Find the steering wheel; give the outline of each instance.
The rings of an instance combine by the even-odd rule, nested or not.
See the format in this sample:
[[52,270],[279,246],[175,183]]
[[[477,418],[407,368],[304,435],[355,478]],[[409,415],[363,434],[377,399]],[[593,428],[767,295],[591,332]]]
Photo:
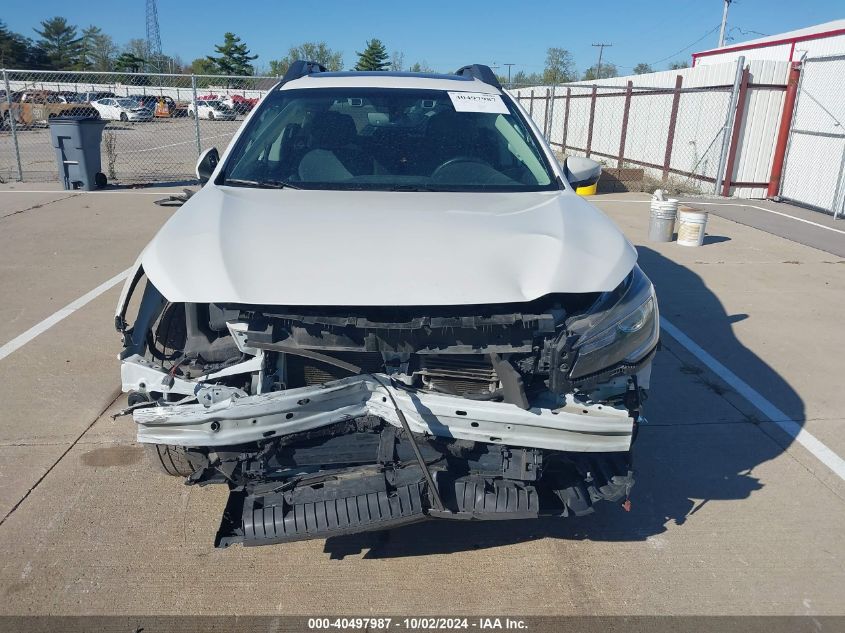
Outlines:
[[431,179],[435,179],[441,171],[456,164],[469,163],[474,163],[483,165],[487,165],[486,162],[474,157],[463,155],[461,155],[448,159],[435,168],[431,175]]

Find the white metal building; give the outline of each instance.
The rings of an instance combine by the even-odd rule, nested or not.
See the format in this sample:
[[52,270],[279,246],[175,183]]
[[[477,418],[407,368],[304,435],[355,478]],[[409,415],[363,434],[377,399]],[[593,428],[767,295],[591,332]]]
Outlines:
[[721,64],[734,60],[743,55],[747,60],[798,61],[805,57],[822,57],[845,54],[845,18],[780,34],[760,38],[736,44],[699,52],[692,54],[693,66]]

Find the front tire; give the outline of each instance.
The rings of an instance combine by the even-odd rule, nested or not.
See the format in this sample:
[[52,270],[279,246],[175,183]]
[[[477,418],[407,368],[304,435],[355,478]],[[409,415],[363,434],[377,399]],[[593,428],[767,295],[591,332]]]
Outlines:
[[128,122],[128,117],[126,113],[121,113],[120,116],[120,121],[123,122]]
[[205,467],[207,460],[201,453],[187,450],[183,447],[158,444],[144,444],[145,450],[150,463],[154,469],[171,476],[188,477],[199,468]]
[[214,120],[214,114],[213,112],[209,112],[208,116],[208,120]]

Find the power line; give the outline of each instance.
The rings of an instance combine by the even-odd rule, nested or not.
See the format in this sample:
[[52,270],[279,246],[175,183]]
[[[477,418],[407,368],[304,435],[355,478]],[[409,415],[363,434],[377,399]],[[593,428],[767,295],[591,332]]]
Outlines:
[[672,58],[682,53],[691,48],[709,36],[718,29],[720,28],[721,24],[718,24],[698,39],[683,48],[672,54],[653,62],[650,62],[649,65],[655,65]]

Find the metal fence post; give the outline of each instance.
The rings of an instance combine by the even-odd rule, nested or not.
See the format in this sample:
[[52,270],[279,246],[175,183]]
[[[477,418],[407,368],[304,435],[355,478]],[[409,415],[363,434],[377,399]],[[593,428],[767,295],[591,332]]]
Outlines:
[[840,162],[839,172],[831,206],[831,210],[833,214],[833,219],[836,220],[845,207],[845,144],[843,144],[842,156]]
[[673,149],[675,132],[679,107],[683,77],[680,73],[676,78],[673,100],[671,108],[669,124],[667,134],[667,138],[662,176],[663,180],[667,180],[671,169],[671,160]]
[[548,131],[549,127],[549,116],[551,100],[551,92],[549,88],[546,88],[546,99],[544,115],[543,135],[548,141],[549,135]]
[[737,106],[745,61],[745,56],[740,56],[737,60],[737,64],[734,82],[727,114],[723,130],[722,146],[715,176],[715,183],[714,194],[720,195],[724,178],[724,174],[730,143],[730,138],[728,132],[732,127],[733,119]]
[[620,135],[620,143],[619,147],[617,167],[621,169],[623,167],[626,139],[629,120],[630,109],[632,94],[633,82],[629,80],[626,87],[625,98],[623,109],[623,114]]
[[728,197],[730,193],[730,188],[732,183],[734,168],[738,151],[741,131],[745,116],[745,104],[747,93],[750,74],[750,69],[747,67],[743,69],[736,111],[734,118],[729,150],[726,161],[725,176],[722,189],[722,195]]
[[199,157],[202,151],[200,132],[199,115],[196,86],[196,77],[193,73],[191,76],[191,82],[195,128],[197,151]]
[[534,91],[532,88],[530,91],[529,110],[529,114],[532,119],[533,119],[534,103]]
[[593,130],[595,115],[595,111],[597,95],[597,85],[593,83],[591,95],[590,109],[586,149],[586,157],[590,158],[592,147]]
[[550,145],[552,144],[552,140],[554,128],[554,114],[556,94],[556,85],[553,85],[551,91],[550,107],[549,116],[549,130],[547,139]]
[[561,152],[564,154],[566,153],[566,147],[568,132],[568,127],[570,110],[571,96],[571,87],[567,87],[566,90],[565,104],[564,121]]
[[8,113],[9,121],[15,154],[18,172],[18,180],[23,182],[23,175],[20,151],[17,135],[15,116],[11,91],[8,77],[7,70],[3,68],[3,76],[8,107]]

